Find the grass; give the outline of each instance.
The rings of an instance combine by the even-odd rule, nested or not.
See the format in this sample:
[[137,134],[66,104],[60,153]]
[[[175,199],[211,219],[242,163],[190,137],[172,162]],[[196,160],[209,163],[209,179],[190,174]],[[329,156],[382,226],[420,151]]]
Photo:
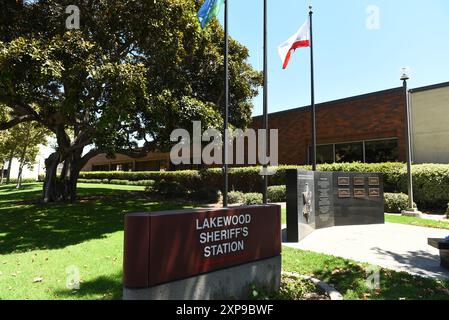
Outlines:
[[[449,230],[449,221],[440,221],[415,217],[409,217],[393,214],[385,214],[385,221],[389,223],[403,224],[408,225],[433,228]],[[282,224],[286,224],[286,209],[282,209],[282,213],[281,218]]]
[[[46,205],[36,204],[31,201],[37,199],[41,192],[41,184],[26,184],[20,192],[12,186],[0,186],[0,299],[120,299],[122,294],[121,278],[122,274],[123,228],[123,217],[125,213],[136,211],[157,211],[179,208],[178,204],[161,204],[147,199],[142,191],[144,187],[130,186],[102,185],[83,184],[79,185],[80,202],[76,204],[52,204]],[[66,288],[66,282],[73,278],[73,272],[66,273],[74,267],[78,269],[82,283],[80,290],[70,290]]]
[[[356,300],[361,300],[365,299],[374,300],[436,300],[438,299],[449,300],[449,281],[443,281],[415,276],[405,273],[383,269],[379,269],[371,265],[360,263],[345,259],[317,253],[301,251],[284,247],[283,250],[283,269],[301,274],[313,276],[321,280],[334,285],[337,290],[342,293],[345,299]],[[373,270],[380,270],[380,289],[371,290],[368,286],[367,280],[371,274]]]
[[427,219],[424,219],[416,217],[409,217],[398,215],[386,214],[385,219],[386,217],[386,222],[393,223],[410,225],[417,226],[435,228],[441,229],[445,229],[449,230],[449,222],[447,221],[439,221]]
[[[122,299],[123,217],[125,213],[136,211],[155,211],[179,208],[179,204],[153,202],[143,191],[143,187],[129,186],[79,184],[80,203],[72,204],[55,204],[43,205],[33,201],[39,198],[41,191],[41,184],[24,184],[23,190],[17,190],[12,186],[0,186],[0,299]],[[335,285],[338,290],[348,299],[449,299],[448,283],[408,275],[386,270],[381,271],[381,291],[370,291],[364,283],[370,266],[330,256],[284,248],[283,253],[283,270],[314,276]],[[78,272],[82,283],[79,290],[68,289],[70,283]],[[295,286],[286,288],[291,291],[286,294],[303,294],[304,286]]]

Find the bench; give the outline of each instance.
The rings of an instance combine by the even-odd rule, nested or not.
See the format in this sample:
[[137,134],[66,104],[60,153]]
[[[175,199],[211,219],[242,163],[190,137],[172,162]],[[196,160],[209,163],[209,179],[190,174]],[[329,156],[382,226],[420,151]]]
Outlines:
[[439,249],[440,251],[441,266],[449,270],[449,241],[445,239],[441,239],[431,238],[429,239],[428,240],[428,244],[433,247]]

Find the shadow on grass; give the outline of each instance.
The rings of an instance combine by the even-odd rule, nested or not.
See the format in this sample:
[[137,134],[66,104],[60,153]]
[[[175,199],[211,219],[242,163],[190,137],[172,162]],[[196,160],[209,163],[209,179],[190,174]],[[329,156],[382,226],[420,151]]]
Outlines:
[[437,277],[442,279],[449,280],[449,271],[440,266],[440,258],[438,254],[433,254],[427,251],[422,250],[412,251],[408,251],[407,253],[401,254],[379,248],[372,248],[379,254],[392,258],[396,261],[404,265],[415,266],[415,270],[410,270],[423,276],[430,275]]
[[[283,266],[284,270],[298,272],[302,274],[306,274],[311,275],[332,285],[347,299],[393,300],[405,299],[436,300],[449,300],[449,281],[439,280],[411,275],[404,272],[398,272],[381,268],[371,267],[367,264],[322,254],[298,250],[293,250],[289,248],[284,248],[283,253]],[[380,282],[378,288],[373,288],[369,286],[376,284],[370,280],[377,278],[375,272],[378,272]]]
[[91,281],[84,282],[80,284],[80,290],[73,290],[67,289],[63,290],[55,291],[55,294],[59,297],[65,299],[69,299],[90,300],[93,298],[97,299],[112,300],[121,300],[123,295],[122,280],[122,273],[120,273],[112,276],[108,277],[101,276]]
[[[40,249],[57,249],[94,239],[101,239],[107,234],[123,230],[124,222],[123,218],[126,213],[169,210],[180,208],[178,204],[162,204],[143,198],[139,199],[135,192],[131,194],[125,191],[104,189],[80,189],[80,196],[107,195],[109,197],[85,201],[74,204],[20,204],[20,201],[40,198],[40,189],[35,187],[26,191],[8,193],[0,195],[0,254],[6,254],[14,252],[21,252]],[[2,187],[3,192],[6,187]]]

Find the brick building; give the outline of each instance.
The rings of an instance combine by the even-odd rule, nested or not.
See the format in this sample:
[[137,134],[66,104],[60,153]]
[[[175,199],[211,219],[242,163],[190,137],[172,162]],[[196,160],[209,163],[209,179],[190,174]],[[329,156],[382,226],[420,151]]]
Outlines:
[[[406,129],[405,100],[403,87],[391,89],[323,103],[317,105],[317,163],[350,162],[357,161],[371,163],[390,161],[406,162]],[[449,163],[449,130],[447,125],[449,121],[449,82],[413,89],[410,96],[412,121],[411,127],[414,163]],[[270,129],[279,129],[279,164],[300,165],[310,163],[311,145],[311,108],[308,106],[295,109],[269,114]],[[133,159],[119,154],[114,160],[102,155],[92,159],[82,170],[86,171],[107,171],[111,170],[136,171],[194,169],[199,166],[175,167],[170,164],[169,154],[149,153],[145,158]],[[252,129],[260,129],[262,124],[262,116],[253,117]]]
[[[404,92],[402,87],[388,90],[317,104],[317,163],[350,162],[356,161],[367,162],[406,161],[406,121]],[[312,139],[311,128],[311,108],[310,106],[269,114],[269,123],[270,129],[279,129],[279,164],[293,165],[310,163],[311,143]],[[262,116],[254,118],[252,127],[256,129],[262,128]]]

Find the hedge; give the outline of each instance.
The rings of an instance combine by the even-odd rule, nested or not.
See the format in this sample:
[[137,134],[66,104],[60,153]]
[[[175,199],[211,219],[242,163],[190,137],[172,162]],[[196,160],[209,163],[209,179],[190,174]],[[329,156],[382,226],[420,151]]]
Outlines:
[[[210,190],[221,190],[223,182],[222,172],[220,168],[197,171],[151,172],[80,172],[80,178],[87,180],[94,179],[109,182],[113,180],[121,180],[136,181],[145,180],[177,182],[187,189],[192,190],[203,189],[205,185]],[[414,193],[416,202],[420,208],[445,208],[449,200],[449,165],[437,165],[428,164],[413,166]],[[406,165],[402,163],[383,163],[377,164],[355,163],[345,164],[327,164],[318,166],[318,171],[363,172],[384,172],[385,193],[407,193],[407,182]],[[230,168],[229,181],[230,190],[246,193],[262,193],[262,180],[259,167]],[[280,166],[274,175],[269,177],[269,186],[280,186],[285,185],[285,172],[289,169],[298,169],[311,170],[310,166]]]
[[[423,165],[413,165],[413,178],[414,200],[420,208],[437,208],[441,209],[445,208],[449,200],[449,165],[427,164]],[[399,182],[399,192],[408,193],[407,184],[407,177],[406,170],[405,168],[401,170]]]
[[[162,180],[179,182],[184,185],[193,188],[201,187],[205,184],[212,188],[221,189],[223,183],[222,168],[214,168],[198,171],[151,172],[81,172],[79,179],[122,180],[136,181],[143,180],[151,180],[158,181]],[[385,178],[386,190],[393,192],[397,190],[401,169],[405,168],[404,164],[398,163],[366,164],[362,163],[319,165],[317,170],[324,171],[363,172],[385,172]],[[247,193],[252,192],[262,192],[262,180],[259,167],[245,167],[241,168],[233,168],[229,170],[229,183],[230,189]],[[269,186],[285,185],[285,172],[289,169],[299,169],[310,170],[311,166],[279,166],[275,174],[269,177]]]
[[248,206],[255,205],[259,205],[263,204],[263,195],[260,193],[246,193],[245,195],[244,193],[243,204]]
[[[35,183],[37,180],[33,178],[24,178],[26,179],[22,179],[21,183],[23,184],[28,183]],[[9,182],[9,184],[17,184],[18,180],[17,178],[11,178]],[[6,184],[6,178],[4,178],[3,183],[5,186]]]
[[401,193],[386,193],[384,194],[385,204],[385,212],[388,213],[400,213],[403,211],[408,209],[408,203],[409,199],[408,195]]
[[284,185],[280,186],[272,186],[268,187],[267,194],[268,192],[268,197],[269,201],[273,203],[286,202],[286,186]]

